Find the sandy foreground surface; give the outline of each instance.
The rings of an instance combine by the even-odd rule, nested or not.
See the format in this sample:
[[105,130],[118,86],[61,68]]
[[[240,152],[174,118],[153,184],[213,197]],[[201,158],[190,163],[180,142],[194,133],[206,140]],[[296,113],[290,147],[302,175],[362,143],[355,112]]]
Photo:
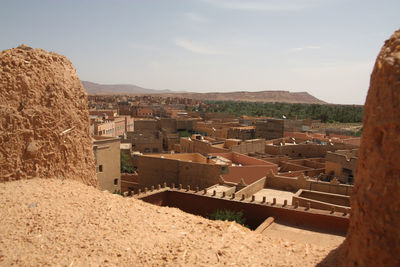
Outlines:
[[320,247],[310,244],[299,243],[255,233],[233,222],[213,221],[197,216],[185,213],[175,208],[158,207],[132,198],[126,198],[96,189],[78,182],[47,179],[32,179],[0,183],[0,266],[16,265],[27,266],[47,265],[58,266],[133,266],[215,266],[219,265],[246,266],[313,266],[324,258],[334,247]]

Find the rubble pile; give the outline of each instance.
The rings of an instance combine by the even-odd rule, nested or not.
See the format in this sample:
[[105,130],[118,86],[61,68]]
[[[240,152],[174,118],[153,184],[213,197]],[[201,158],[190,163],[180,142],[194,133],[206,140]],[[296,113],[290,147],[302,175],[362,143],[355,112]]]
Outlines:
[[54,178],[79,180],[89,185],[97,186],[97,181],[88,120],[87,96],[72,64],[67,58],[53,52],[49,53],[41,49],[33,49],[22,44],[17,48],[6,50],[0,52],[0,174],[0,181],[9,181],[36,177],[45,178]]

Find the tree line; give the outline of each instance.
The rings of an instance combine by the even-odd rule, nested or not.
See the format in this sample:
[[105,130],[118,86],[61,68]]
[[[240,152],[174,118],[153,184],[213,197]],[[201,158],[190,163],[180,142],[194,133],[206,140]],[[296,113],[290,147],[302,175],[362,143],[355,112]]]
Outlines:
[[279,118],[283,118],[283,116],[287,118],[307,119],[320,120],[323,122],[334,122],[349,123],[362,122],[364,107],[360,105],[334,105],[330,104],[324,105],[319,104],[283,103],[272,103],[229,101],[203,101],[208,107],[200,106],[198,110],[200,112],[213,112],[233,114],[237,116],[247,115],[248,116],[263,116]]

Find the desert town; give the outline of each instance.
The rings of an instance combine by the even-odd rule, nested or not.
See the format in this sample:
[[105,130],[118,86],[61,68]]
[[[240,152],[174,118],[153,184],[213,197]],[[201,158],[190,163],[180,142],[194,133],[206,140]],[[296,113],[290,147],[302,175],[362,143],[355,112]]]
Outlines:
[[[23,44],[0,52],[0,201],[2,205],[0,220],[0,266],[229,266],[400,266],[400,171],[400,141],[398,137],[400,126],[400,29],[384,43],[376,61],[371,77],[362,124],[333,128],[324,121],[285,114],[274,116],[209,112],[212,102],[177,94],[160,95],[154,94],[90,93],[78,76],[73,63],[65,56]],[[361,138],[351,131],[362,131]]]

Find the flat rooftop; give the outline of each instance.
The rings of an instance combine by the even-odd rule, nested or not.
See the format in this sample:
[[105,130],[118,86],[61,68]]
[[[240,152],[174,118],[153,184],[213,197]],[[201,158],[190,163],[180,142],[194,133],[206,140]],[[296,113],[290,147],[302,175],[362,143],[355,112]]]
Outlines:
[[264,188],[254,194],[256,202],[257,201],[262,201],[262,200],[265,195],[267,203],[268,202],[272,202],[274,197],[276,200],[277,204],[283,204],[285,199],[286,201],[287,199],[287,204],[291,206],[292,200],[292,196],[293,198],[294,193],[287,191],[280,190],[274,189]]
[[225,192],[226,192],[232,189],[233,187],[226,185],[216,185],[209,187],[207,190],[209,194],[212,194],[214,190],[216,191],[216,195],[218,196],[222,196],[222,193]]
[[211,162],[207,162],[207,158],[198,153],[179,153],[175,154],[148,154],[144,156],[149,157],[161,158],[177,160],[189,162],[204,163],[214,164],[214,162],[210,161]]

